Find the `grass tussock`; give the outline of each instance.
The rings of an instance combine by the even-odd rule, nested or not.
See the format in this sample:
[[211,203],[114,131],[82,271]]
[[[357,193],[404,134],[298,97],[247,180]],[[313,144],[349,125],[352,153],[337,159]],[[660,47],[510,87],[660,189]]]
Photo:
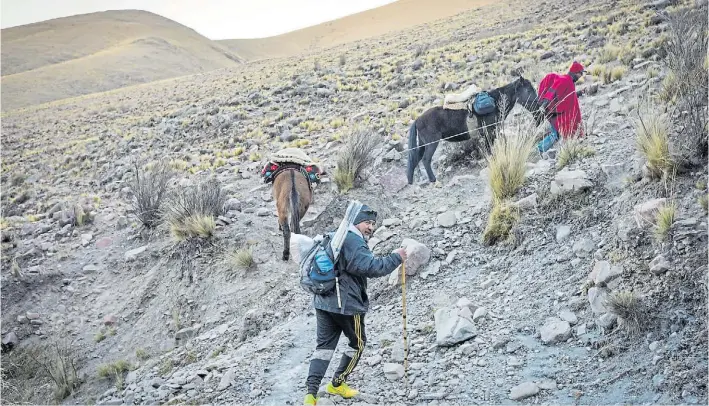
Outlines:
[[169,162],[165,161],[159,161],[150,165],[148,170],[143,171],[137,163],[134,167],[135,173],[135,177],[131,188],[133,196],[132,207],[136,216],[143,226],[147,228],[154,228],[161,223],[161,211],[162,205],[168,192],[168,186],[174,175],[173,165]]
[[670,152],[670,146],[668,130],[669,126],[666,116],[659,114],[646,114],[640,116],[639,120],[635,123],[636,143],[638,149],[646,160],[646,166],[650,174],[654,178],[660,178],[670,173],[674,165]]
[[523,131],[513,136],[509,136],[502,133],[497,136],[491,154],[486,157],[489,170],[489,182],[493,195],[495,201],[500,202],[515,195],[517,191],[525,182],[526,163],[535,145],[535,140],[532,132]]
[[364,169],[372,164],[374,159],[373,151],[380,142],[376,134],[364,128],[355,128],[346,138],[344,144],[339,153],[337,160],[337,165],[333,175],[333,179],[338,188],[341,193],[345,193],[356,186],[359,177]]
[[582,144],[580,140],[573,138],[569,138],[561,145],[557,160],[557,166],[559,169],[563,168],[573,162],[581,159],[595,155],[595,150]]
[[121,390],[124,388],[124,373],[130,371],[132,367],[128,361],[124,360],[119,360],[112,363],[100,365],[98,369],[97,373],[100,378],[113,378],[116,386],[116,389]]
[[211,237],[216,227],[216,217],[222,214],[223,208],[226,198],[217,179],[210,179],[187,187],[173,193],[166,203],[164,215],[170,228],[172,236],[178,241],[183,241],[193,237],[200,238],[207,238]]
[[230,262],[233,267],[237,269],[248,269],[254,266],[255,263],[251,249],[245,248],[241,248],[233,253],[230,257]]
[[640,332],[647,327],[649,319],[649,312],[644,304],[633,292],[627,291],[617,291],[610,294],[606,300],[605,304],[611,313],[615,314],[619,319],[619,326],[629,332],[635,334]]
[[658,240],[662,240],[666,238],[670,231],[675,220],[676,214],[676,207],[674,203],[672,203],[667,205],[660,208],[656,214],[654,227],[655,229],[655,234]]
[[3,354],[2,365],[2,394],[3,404],[46,404],[53,400],[59,402],[71,395],[81,383],[78,373],[79,362],[76,351],[71,342],[65,339],[56,339],[52,338],[49,343],[13,349],[9,354]]
[[495,203],[489,217],[487,225],[483,233],[483,243],[487,245],[493,245],[498,242],[506,240],[509,236],[513,226],[516,224],[519,219],[519,210],[517,207],[507,203]]

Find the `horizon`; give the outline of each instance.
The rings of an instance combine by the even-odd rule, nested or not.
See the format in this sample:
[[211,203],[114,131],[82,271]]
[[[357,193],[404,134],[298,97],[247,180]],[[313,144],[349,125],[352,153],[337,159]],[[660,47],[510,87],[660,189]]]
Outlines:
[[133,0],[106,0],[99,2],[88,0],[75,0],[63,1],[59,4],[49,4],[42,0],[4,0],[1,5],[0,28],[3,30],[56,19],[107,11],[135,10],[150,12],[172,20],[187,27],[212,40],[239,39],[258,39],[276,36],[317,25],[393,3],[398,0],[360,0],[356,2],[349,2],[340,0],[266,0],[257,2],[218,0],[206,0],[202,3],[190,2],[186,0],[151,0],[147,1]]

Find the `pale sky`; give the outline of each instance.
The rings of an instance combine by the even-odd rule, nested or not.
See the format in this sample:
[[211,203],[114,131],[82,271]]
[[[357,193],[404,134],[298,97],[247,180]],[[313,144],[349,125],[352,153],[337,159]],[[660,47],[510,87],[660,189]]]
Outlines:
[[173,20],[191,28],[211,39],[259,38],[276,35],[335,19],[393,2],[393,0],[191,0],[1,0],[1,29],[56,18],[107,10],[132,9],[146,10]]

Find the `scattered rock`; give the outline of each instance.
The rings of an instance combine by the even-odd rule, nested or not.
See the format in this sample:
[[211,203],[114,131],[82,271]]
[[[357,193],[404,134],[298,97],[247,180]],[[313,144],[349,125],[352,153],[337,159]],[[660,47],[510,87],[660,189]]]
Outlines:
[[230,368],[222,377],[219,384],[217,388],[218,391],[223,391],[229,387],[232,383],[234,380],[236,376],[236,371],[232,368]]
[[606,313],[606,314],[601,315],[598,320],[598,325],[603,328],[608,329],[612,328],[615,324],[617,320],[617,316],[614,314],[610,313]]
[[200,324],[195,326],[182,329],[175,333],[175,340],[179,342],[183,342],[192,338],[196,336],[201,328]]
[[608,312],[608,310],[605,306],[605,301],[608,295],[608,291],[606,289],[593,286],[588,291],[588,297],[591,308],[594,314],[603,314]]
[[666,259],[664,255],[657,255],[649,264],[649,268],[651,272],[655,275],[661,275],[670,270],[672,266],[670,262]]
[[436,344],[439,346],[451,346],[474,337],[476,333],[474,323],[468,318],[462,317],[457,308],[441,308],[436,311],[434,315],[436,334]]
[[476,309],[473,316],[473,321],[477,321],[487,316],[487,309],[484,307],[480,307]]
[[549,318],[540,330],[541,338],[542,342],[546,344],[551,344],[567,340],[571,335],[571,328],[569,322],[556,318]]
[[532,382],[524,382],[512,388],[510,392],[510,399],[515,400],[521,400],[535,395],[539,393],[539,388],[536,383]]
[[635,206],[634,209],[634,216],[637,226],[643,228],[653,224],[655,219],[655,217],[660,208],[664,206],[666,202],[666,198],[657,198]]
[[538,194],[534,193],[522,199],[521,199],[514,203],[514,204],[522,210],[532,209],[533,208],[537,206],[537,195]]
[[224,212],[233,211],[241,211],[242,207],[241,203],[238,199],[234,198],[229,198],[224,204],[223,209],[224,207]]
[[438,225],[445,228],[449,228],[455,226],[457,222],[457,220],[455,212],[451,211],[447,211],[438,215],[437,219]]
[[402,365],[394,363],[384,363],[383,366],[383,370],[386,378],[391,381],[396,381],[401,379],[404,375],[404,368]]
[[129,262],[136,260],[138,256],[147,250],[147,245],[134,249],[129,251],[125,253],[125,259],[128,263]]
[[550,190],[552,194],[558,194],[566,192],[571,192],[587,190],[593,186],[593,184],[590,180],[587,173],[582,170],[575,170],[571,171],[566,169],[563,169],[556,174],[554,180],[551,184],[551,188]]
[[566,240],[570,235],[571,234],[571,230],[570,226],[562,225],[557,227],[556,236],[556,241],[558,242],[562,242]]
[[594,282],[596,286],[606,286],[609,282],[618,277],[622,275],[623,270],[621,266],[613,266],[607,261],[597,261],[594,266],[592,273]]
[[12,331],[8,333],[2,338],[2,352],[4,352],[12,350],[18,343],[19,345],[19,340],[15,332]]
[[423,244],[418,242],[415,240],[407,238],[403,240],[401,246],[405,248],[407,253],[406,270],[406,275],[412,275],[416,274],[418,270],[430,260],[431,250]]
[[104,316],[103,320],[104,324],[104,325],[111,326],[115,325],[117,322],[117,317],[114,315],[109,314],[109,315]]
[[573,312],[567,310],[563,310],[559,312],[559,318],[564,321],[568,322],[570,325],[574,325],[578,322],[578,318],[577,317]]
[[257,209],[256,214],[257,216],[262,217],[266,217],[271,215],[271,210],[268,209],[264,207],[261,207]]
[[572,249],[575,255],[580,258],[586,258],[590,257],[596,248],[596,244],[592,240],[588,239],[581,239],[574,244]]

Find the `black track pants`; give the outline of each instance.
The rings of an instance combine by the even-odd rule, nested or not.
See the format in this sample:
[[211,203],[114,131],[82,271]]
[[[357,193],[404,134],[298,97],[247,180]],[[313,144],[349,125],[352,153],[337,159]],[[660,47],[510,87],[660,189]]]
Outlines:
[[326,372],[342,332],[349,340],[349,347],[343,355],[333,379],[333,385],[338,386],[345,381],[358,363],[365,346],[366,340],[364,321],[364,315],[349,316],[316,309],[317,335],[317,345],[310,362],[308,378],[306,382],[309,394],[316,395],[320,384]]

